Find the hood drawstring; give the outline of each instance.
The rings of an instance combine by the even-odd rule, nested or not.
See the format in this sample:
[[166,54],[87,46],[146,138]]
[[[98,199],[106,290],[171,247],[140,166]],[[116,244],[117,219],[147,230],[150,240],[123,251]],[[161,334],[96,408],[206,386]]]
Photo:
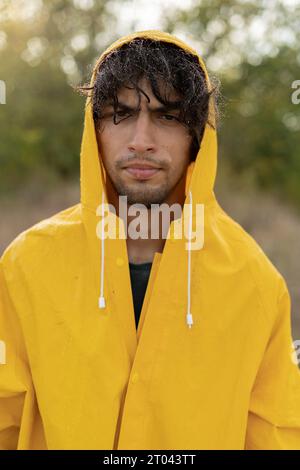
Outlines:
[[98,300],[98,304],[100,309],[105,308],[106,304],[103,290],[104,292],[104,192],[102,192],[102,210],[101,231],[101,264],[100,285],[100,296]]
[[[193,213],[192,198],[192,194],[189,190],[190,207],[189,205],[189,213],[188,248],[188,267],[187,290],[187,309],[186,322],[190,329],[193,324],[193,319],[191,311],[191,247],[192,229]],[[102,209],[101,232],[101,263],[100,286],[100,296],[98,300],[98,304],[100,309],[106,308],[106,304],[104,294],[104,255],[105,257],[104,244],[104,191],[102,194]]]
[[189,231],[188,240],[189,238],[188,245],[188,269],[187,290],[187,309],[186,322],[190,329],[193,324],[193,319],[190,306],[191,304],[191,248],[192,226],[193,215],[192,198],[192,194],[190,190],[189,192],[190,205],[189,214]]

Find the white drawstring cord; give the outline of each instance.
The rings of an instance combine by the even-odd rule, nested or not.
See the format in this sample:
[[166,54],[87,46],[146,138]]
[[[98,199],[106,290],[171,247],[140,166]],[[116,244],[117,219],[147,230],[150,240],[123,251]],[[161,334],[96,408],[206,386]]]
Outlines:
[[[187,302],[187,311],[186,322],[190,329],[193,324],[193,319],[192,314],[190,310],[191,301],[191,297],[190,293],[191,289],[191,249],[192,227],[192,217],[193,213],[192,200],[192,194],[189,190],[190,205],[189,216],[189,225],[188,258],[188,269]],[[103,289],[104,291],[104,228],[104,193],[102,193],[102,209],[101,232],[101,269],[100,292],[100,296],[98,302],[99,308],[105,308],[106,304]]]
[[193,319],[192,314],[190,310],[191,301],[191,297],[190,293],[191,289],[191,248],[192,226],[192,217],[193,213],[192,202],[192,194],[190,190],[189,193],[190,202],[189,219],[189,231],[188,252],[188,275],[187,296],[187,311],[186,322],[190,329],[193,324]]
[[98,300],[98,304],[100,309],[105,308],[106,304],[105,303],[105,299],[103,291],[104,289],[104,190],[102,193],[102,210],[101,231],[101,268],[100,289],[100,296]]

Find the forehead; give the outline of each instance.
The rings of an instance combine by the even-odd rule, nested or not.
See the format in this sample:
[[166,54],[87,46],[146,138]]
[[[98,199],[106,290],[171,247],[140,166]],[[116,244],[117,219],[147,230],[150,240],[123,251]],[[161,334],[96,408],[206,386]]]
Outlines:
[[[124,102],[136,102],[138,99],[137,90],[128,84],[124,86],[119,90],[117,94],[119,99]],[[180,96],[172,86],[160,80],[158,83],[159,91],[162,97],[167,97],[167,101],[175,101],[180,99]],[[156,104],[160,103],[153,93],[150,82],[147,78],[142,78],[138,83],[139,88],[148,95],[151,103]],[[140,91],[141,100],[148,103],[146,96]]]

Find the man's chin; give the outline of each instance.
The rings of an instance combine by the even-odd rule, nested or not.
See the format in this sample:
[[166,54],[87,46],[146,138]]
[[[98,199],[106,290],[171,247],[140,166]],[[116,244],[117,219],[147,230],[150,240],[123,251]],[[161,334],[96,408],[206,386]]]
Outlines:
[[167,195],[165,192],[159,191],[159,187],[150,191],[122,191],[118,193],[124,197],[126,197],[126,202],[128,206],[139,205],[143,205],[147,207],[147,208],[151,208],[151,204],[162,204],[166,199]]
[[152,204],[159,204],[159,205],[163,203],[165,199],[160,198],[156,197],[145,196],[138,196],[128,195],[127,198],[127,204],[128,206],[141,205],[145,206],[148,209],[150,209]]

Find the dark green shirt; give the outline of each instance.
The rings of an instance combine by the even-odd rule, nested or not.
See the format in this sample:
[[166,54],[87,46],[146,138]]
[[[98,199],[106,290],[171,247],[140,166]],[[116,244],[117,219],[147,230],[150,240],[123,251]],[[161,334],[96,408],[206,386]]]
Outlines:
[[137,329],[144,299],[150,274],[152,263],[148,261],[148,263],[137,264],[129,263],[130,272],[131,284],[133,299],[136,327]]

